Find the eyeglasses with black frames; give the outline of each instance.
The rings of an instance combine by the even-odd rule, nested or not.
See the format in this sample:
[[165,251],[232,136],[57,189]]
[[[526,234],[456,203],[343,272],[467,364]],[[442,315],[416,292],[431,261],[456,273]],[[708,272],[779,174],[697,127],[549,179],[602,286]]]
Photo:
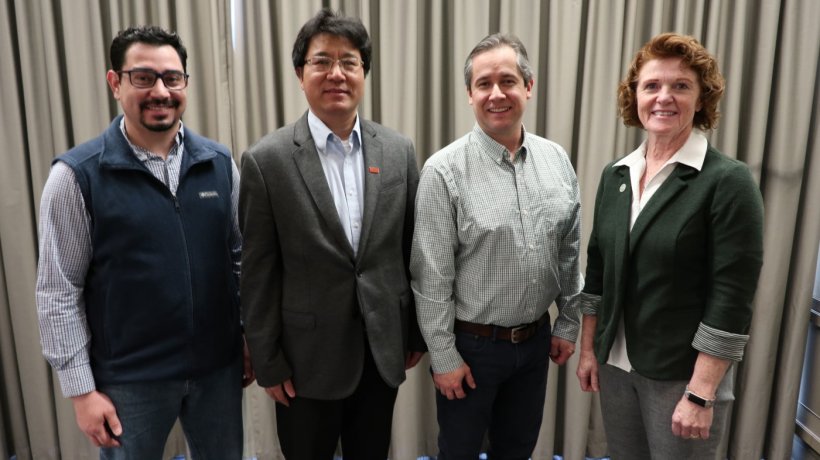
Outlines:
[[313,56],[313,57],[305,60],[305,63],[313,66],[316,71],[325,73],[331,71],[334,65],[338,62],[341,70],[346,73],[350,74],[354,74],[362,67],[363,63],[360,59],[353,57],[347,57],[339,59],[334,59],[327,56]]
[[170,90],[176,91],[181,90],[187,87],[189,74],[184,73],[180,71],[172,70],[161,72],[157,72],[153,69],[141,68],[136,68],[128,70],[122,70],[115,72],[119,75],[124,73],[129,75],[130,82],[134,87],[143,89],[152,88],[156,83],[157,79],[161,79],[164,85]]

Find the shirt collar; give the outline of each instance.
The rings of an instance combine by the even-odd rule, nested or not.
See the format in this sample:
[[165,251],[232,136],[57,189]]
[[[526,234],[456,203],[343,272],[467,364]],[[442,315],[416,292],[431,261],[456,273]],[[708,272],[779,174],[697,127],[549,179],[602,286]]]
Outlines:
[[[705,159],[708,142],[703,134],[700,130],[693,129],[684,145],[666,162],[669,163],[680,163],[691,167],[699,171],[701,170]],[[636,166],[645,161],[646,149],[647,140],[644,140],[638,148],[614,164],[613,167],[626,166],[631,168]]]
[[[308,122],[310,131],[317,149],[320,153],[325,153],[329,136],[333,136],[337,137],[327,125],[317,116],[310,109],[308,112]],[[350,141],[354,148],[360,145],[360,126],[358,114],[357,114],[352,132],[351,131]]]
[[[482,151],[498,164],[501,164],[507,153],[507,148],[496,141],[482,130],[478,123],[475,123],[473,130],[474,139],[480,146]],[[520,157],[522,161],[526,160],[527,149],[529,137],[529,135],[522,124],[521,131],[524,139],[521,146],[516,154],[516,158]]]
[[[153,157],[158,157],[155,153],[134,144],[130,140],[126,131],[125,124],[125,116],[120,121],[119,127],[121,132],[128,143],[132,152],[138,160],[144,162]],[[179,151],[179,147],[184,140],[184,127],[182,121],[180,120],[179,125],[179,129],[175,137],[175,145],[169,150],[168,155],[174,155]]]

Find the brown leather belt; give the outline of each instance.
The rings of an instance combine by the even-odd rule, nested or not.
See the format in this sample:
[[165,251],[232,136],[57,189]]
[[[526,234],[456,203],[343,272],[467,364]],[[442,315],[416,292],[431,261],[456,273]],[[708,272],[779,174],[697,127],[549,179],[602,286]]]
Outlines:
[[545,312],[539,319],[531,323],[521,325],[513,327],[506,327],[484,324],[473,323],[455,319],[454,324],[455,331],[471,334],[484,337],[491,337],[500,340],[509,341],[513,343],[519,343],[527,340],[536,335],[539,329],[545,322],[549,320],[549,313]]

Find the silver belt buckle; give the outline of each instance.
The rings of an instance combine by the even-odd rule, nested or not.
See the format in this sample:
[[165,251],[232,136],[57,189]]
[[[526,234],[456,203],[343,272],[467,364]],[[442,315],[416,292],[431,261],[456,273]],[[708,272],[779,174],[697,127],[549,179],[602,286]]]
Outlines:
[[524,341],[527,337],[524,338],[519,340],[518,335],[519,332],[526,331],[529,326],[530,325],[520,325],[522,326],[518,326],[511,329],[510,338],[511,343],[515,344]]

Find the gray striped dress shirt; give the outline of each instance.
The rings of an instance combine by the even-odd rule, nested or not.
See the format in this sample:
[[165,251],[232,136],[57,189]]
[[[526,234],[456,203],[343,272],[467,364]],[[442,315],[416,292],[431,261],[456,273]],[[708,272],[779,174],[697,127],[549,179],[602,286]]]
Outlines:
[[579,268],[580,208],[577,180],[566,152],[554,142],[525,132],[522,146],[511,163],[507,150],[475,125],[473,131],[431,156],[422,170],[417,195],[415,229],[410,266],[419,324],[429,348],[434,372],[443,373],[457,369],[463,362],[455,347],[453,319],[509,327],[535,321],[555,302],[559,313],[553,328],[553,335],[574,342],[580,329],[578,295],[583,284]]

